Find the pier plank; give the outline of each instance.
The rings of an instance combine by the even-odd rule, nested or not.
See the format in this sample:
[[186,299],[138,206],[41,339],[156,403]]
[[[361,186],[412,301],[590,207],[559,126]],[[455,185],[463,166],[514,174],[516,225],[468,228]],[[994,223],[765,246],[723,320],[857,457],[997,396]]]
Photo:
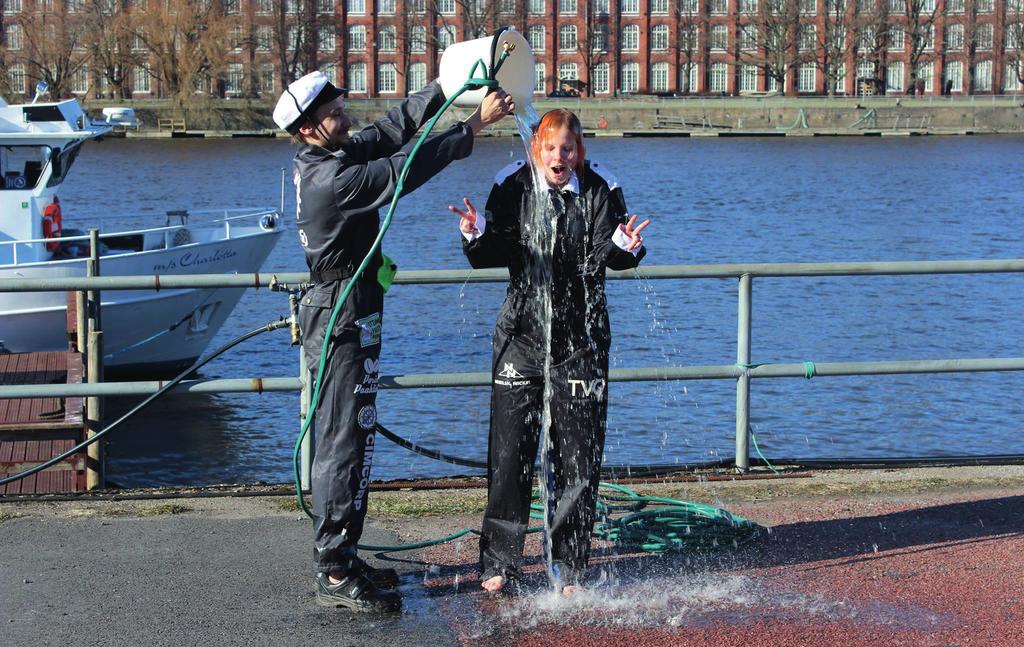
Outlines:
[[[13,474],[63,453],[82,440],[85,434],[82,398],[46,397],[0,400],[0,473]],[[56,352],[22,353],[0,355],[0,383],[8,385],[78,383],[82,382],[81,354],[57,350]],[[46,470],[0,488],[0,494],[65,493],[85,490],[84,453],[79,452]]]

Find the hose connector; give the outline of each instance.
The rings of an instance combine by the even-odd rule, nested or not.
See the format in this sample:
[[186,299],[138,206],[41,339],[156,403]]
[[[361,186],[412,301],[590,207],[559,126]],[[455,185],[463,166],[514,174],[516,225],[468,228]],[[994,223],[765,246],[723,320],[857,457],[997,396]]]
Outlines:
[[291,345],[296,347],[300,342],[300,328],[298,322],[298,291],[289,291],[289,318],[291,338]]

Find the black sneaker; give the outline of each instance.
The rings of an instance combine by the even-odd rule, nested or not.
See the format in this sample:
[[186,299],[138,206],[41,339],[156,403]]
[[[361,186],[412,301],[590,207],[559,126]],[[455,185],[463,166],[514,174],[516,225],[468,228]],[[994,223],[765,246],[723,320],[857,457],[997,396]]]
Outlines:
[[399,582],[399,576],[396,570],[392,568],[375,568],[360,558],[354,558],[352,567],[358,572],[366,576],[373,584],[379,588],[393,588],[398,586]]
[[355,611],[385,613],[401,611],[402,602],[401,597],[396,591],[382,590],[376,587],[364,573],[355,572],[347,575],[337,584],[331,583],[326,573],[318,573],[316,577],[317,587],[316,600],[319,605],[329,607],[344,607]]

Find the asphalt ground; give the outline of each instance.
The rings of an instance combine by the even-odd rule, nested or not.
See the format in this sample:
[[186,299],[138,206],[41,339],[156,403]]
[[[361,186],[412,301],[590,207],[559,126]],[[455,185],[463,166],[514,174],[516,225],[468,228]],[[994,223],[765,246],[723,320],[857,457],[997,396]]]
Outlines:
[[[535,535],[528,540],[526,578],[507,595],[491,596],[480,591],[473,536],[424,550],[377,556],[401,571],[405,608],[400,615],[376,617],[317,607],[313,602],[310,525],[285,497],[195,497],[124,501],[0,502],[0,645],[555,645],[804,646],[1024,646],[1024,465],[800,473],[784,479],[635,485],[641,491],[719,505],[767,528],[754,542],[742,547],[724,546],[708,553],[653,556],[595,542],[591,571],[595,582],[585,593],[568,599],[551,592],[539,561],[540,544]],[[385,544],[436,537],[479,524],[482,490],[374,492],[377,505],[363,542]]]

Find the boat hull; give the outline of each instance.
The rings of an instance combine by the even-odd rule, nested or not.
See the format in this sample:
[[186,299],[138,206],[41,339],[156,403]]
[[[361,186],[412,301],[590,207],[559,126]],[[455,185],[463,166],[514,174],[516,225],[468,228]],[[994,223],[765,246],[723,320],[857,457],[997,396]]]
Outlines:
[[[104,366],[114,374],[166,375],[186,368],[201,355],[229,316],[245,291],[240,288],[206,288],[183,290],[140,291],[110,290],[101,293]],[[152,251],[101,257],[101,275],[205,274],[257,272],[279,238],[280,229],[240,237]],[[0,293],[0,340],[8,352],[52,351],[66,349],[68,345],[68,294],[60,292]],[[85,276],[85,261],[75,260],[0,267],[0,278],[48,278]]]

